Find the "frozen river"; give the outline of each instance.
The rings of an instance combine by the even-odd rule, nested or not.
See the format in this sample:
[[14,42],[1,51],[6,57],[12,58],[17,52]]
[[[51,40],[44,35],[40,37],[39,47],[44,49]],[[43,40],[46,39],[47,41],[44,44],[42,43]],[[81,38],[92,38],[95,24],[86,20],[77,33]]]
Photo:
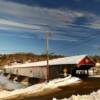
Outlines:
[[15,81],[11,81],[7,78],[9,77],[6,77],[2,74],[0,74],[0,89],[3,90],[13,90],[18,89],[26,87],[25,86]]

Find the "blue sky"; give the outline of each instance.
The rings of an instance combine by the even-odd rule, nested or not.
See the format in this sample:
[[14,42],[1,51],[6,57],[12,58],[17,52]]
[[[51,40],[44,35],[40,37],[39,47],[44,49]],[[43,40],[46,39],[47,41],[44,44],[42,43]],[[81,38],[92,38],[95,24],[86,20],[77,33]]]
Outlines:
[[45,52],[45,40],[44,40],[46,32],[50,33],[49,38],[49,52],[52,53],[68,55],[87,54],[92,55],[99,54],[100,56],[100,0],[0,0],[0,53],[4,53],[27,52],[37,53],[40,54]]

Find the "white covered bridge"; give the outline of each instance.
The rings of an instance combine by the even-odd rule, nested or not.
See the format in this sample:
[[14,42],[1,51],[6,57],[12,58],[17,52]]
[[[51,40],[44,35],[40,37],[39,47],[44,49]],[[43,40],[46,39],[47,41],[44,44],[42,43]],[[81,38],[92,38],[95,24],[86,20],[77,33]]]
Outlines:
[[79,74],[84,75],[88,75],[88,69],[95,66],[95,62],[90,58],[86,55],[80,55],[78,56],[73,56],[60,58],[49,60],[49,65],[47,68],[47,61],[31,62],[33,63],[18,64],[9,66],[5,66],[4,71],[5,73],[18,76],[22,76],[26,77],[35,78],[46,80],[53,79],[58,77],[62,77],[65,73],[68,74],[72,74],[73,76],[77,76]]

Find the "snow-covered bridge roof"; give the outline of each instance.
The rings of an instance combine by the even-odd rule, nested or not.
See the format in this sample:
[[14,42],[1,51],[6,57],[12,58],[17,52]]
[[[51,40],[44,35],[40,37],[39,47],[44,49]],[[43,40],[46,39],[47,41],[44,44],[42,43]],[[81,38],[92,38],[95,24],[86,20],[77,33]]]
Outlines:
[[[56,65],[69,64],[79,64],[81,60],[82,60],[86,57],[88,56],[86,55],[79,55],[77,56],[73,56],[60,58],[49,60],[49,65]],[[36,62],[28,63],[22,64],[18,64],[9,66],[5,66],[5,68],[12,68],[15,67],[13,68],[18,67],[29,67],[42,66],[46,66],[47,65],[47,61],[40,61]]]

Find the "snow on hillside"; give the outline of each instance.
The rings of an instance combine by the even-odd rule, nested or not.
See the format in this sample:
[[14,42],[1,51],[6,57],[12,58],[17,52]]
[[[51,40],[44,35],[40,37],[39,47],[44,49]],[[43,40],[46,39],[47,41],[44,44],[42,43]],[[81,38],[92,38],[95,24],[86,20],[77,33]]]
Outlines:
[[[80,82],[80,79],[79,78],[68,76],[70,77],[56,79],[49,81],[51,82],[46,82],[39,84],[33,85],[26,88],[21,89],[17,89],[11,92],[12,91],[4,91],[6,90],[0,91],[0,99],[6,98],[5,99],[12,97],[11,98],[15,96],[16,97],[21,95],[30,94],[37,93],[45,90],[46,89],[51,89],[56,88],[60,86],[63,86],[71,84],[78,82]],[[4,75],[2,78],[4,78],[5,81]],[[7,82],[8,84],[8,81]]]

